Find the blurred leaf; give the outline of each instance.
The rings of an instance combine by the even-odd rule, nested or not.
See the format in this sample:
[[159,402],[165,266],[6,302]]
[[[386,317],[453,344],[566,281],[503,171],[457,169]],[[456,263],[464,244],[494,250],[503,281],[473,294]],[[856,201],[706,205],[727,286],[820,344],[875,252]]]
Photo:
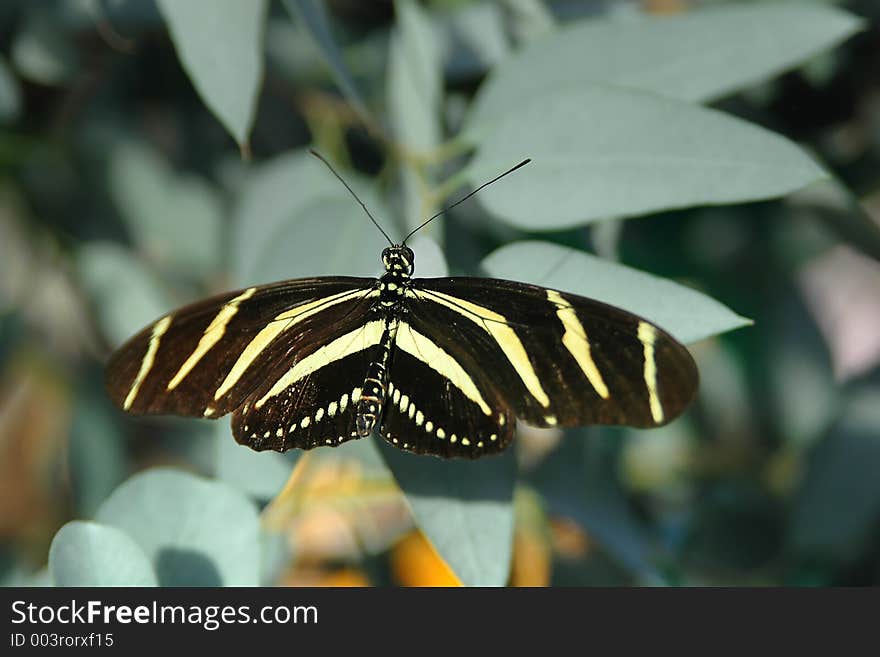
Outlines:
[[408,244],[413,250],[418,274],[419,277],[443,277],[448,276],[448,267],[441,247],[430,237],[420,234],[416,234]]
[[658,324],[682,342],[689,343],[750,324],[750,320],[740,317],[715,300],[697,291],[667,280],[569,248],[545,242],[530,241],[514,243],[496,250],[481,263],[491,276],[546,286],[592,298],[625,309]]
[[141,249],[161,266],[174,268],[189,275],[203,275],[213,272],[222,254],[221,241],[223,206],[218,194],[204,179],[174,171],[154,150],[144,144],[123,141],[111,151],[108,173],[108,185],[118,208]]
[[380,253],[386,243],[358,206],[349,199],[320,199],[296,219],[282,226],[265,245],[262,252],[263,261],[255,268],[256,280],[274,280],[310,276],[348,275],[375,276],[381,269]]
[[124,531],[92,522],[72,521],[63,526],[54,537],[49,553],[49,571],[54,585],[65,587],[96,586],[157,586],[157,580],[151,564],[143,550]]
[[388,465],[409,501],[417,525],[465,586],[501,586],[506,583],[510,570],[513,534],[513,491],[516,475],[516,464],[512,451],[477,461],[448,460],[406,453],[380,440],[380,448]]
[[[282,156],[257,168],[245,186],[238,205],[233,232],[233,260],[236,279],[240,284],[325,275],[349,275],[374,276],[381,270],[380,252],[386,242],[356,202],[320,161],[305,152],[294,152]],[[390,216],[374,189],[365,180],[346,172],[346,180],[380,221]]]
[[552,32],[555,26],[555,21],[551,11],[542,0],[503,0],[504,8],[509,15],[510,30],[517,42],[529,42]]
[[403,159],[400,183],[404,224],[410,230],[432,213],[432,207],[428,202],[428,194],[421,176],[414,168],[412,155],[424,155],[437,147],[441,139],[440,117],[443,98],[443,83],[439,48],[429,18],[413,0],[398,0],[395,4],[397,25],[391,36],[387,74],[387,110],[391,127],[395,140],[411,157]]
[[[877,464],[880,460],[880,425],[867,426],[863,423],[850,423],[843,414],[839,421],[812,452],[804,482],[794,506],[789,536],[791,546],[805,556],[843,562],[858,558],[876,532],[880,518],[880,479],[877,475]],[[874,405],[880,400],[875,394]]]
[[74,410],[73,422],[70,428],[68,465],[71,486],[74,496],[77,515],[84,517],[92,517],[100,505],[124,479],[128,469],[124,442],[110,414],[112,409],[102,389],[95,390],[90,386],[85,386],[79,392]]
[[7,124],[16,120],[21,112],[22,104],[21,91],[19,83],[4,57],[0,56],[0,122]]
[[621,453],[620,476],[631,490],[657,492],[685,484],[688,466],[693,462],[696,443],[694,430],[684,418],[676,422],[647,431],[625,428],[623,432],[625,439]]
[[340,90],[364,123],[370,124],[374,122],[362,98],[343,58],[342,54],[333,37],[330,27],[329,20],[323,0],[285,0],[284,4],[290,13],[295,15],[303,22],[312,38],[315,42],[330,68],[336,83]]
[[287,536],[283,533],[268,531],[262,531],[261,536],[261,559],[260,586],[273,586],[277,584],[292,561],[292,556]]
[[272,451],[257,452],[245,446],[239,445],[232,436],[228,419],[222,418],[218,420],[215,432],[216,440],[216,455],[215,476],[222,481],[252,497],[262,500],[271,500],[282,490],[299,458],[302,454],[302,450],[292,450],[283,454]]
[[553,452],[532,476],[535,486],[543,496],[547,512],[573,520],[587,531],[590,537],[602,544],[610,556],[644,584],[657,584],[663,581],[652,561],[655,544],[629,505],[615,477],[616,468],[611,456],[595,438],[604,429],[580,429],[568,432],[560,448]]
[[11,49],[11,59],[20,76],[37,83],[47,85],[60,85],[66,83],[76,74],[79,63],[79,53],[64,30],[56,15],[35,3],[31,3],[22,27],[15,31]]
[[802,449],[823,437],[840,408],[841,391],[834,381],[827,347],[818,328],[812,322],[808,312],[796,290],[791,289],[789,295],[779,300],[762,323],[764,327],[761,337],[768,342],[767,364],[762,365],[763,379],[758,385],[767,386],[766,393],[772,406],[777,433],[790,445]]
[[122,529],[139,544],[153,564],[161,586],[255,586],[259,583],[260,561],[260,537],[258,516],[254,505],[241,494],[227,485],[170,469],[152,469],[134,476],[117,489],[99,509],[96,520]]
[[[786,200],[787,204],[798,209],[800,213],[817,219],[840,239],[866,255],[880,261],[880,225],[871,215],[868,210],[839,179],[829,178],[793,193]],[[797,227],[803,231],[802,226]]]
[[599,82],[642,90],[690,102],[711,101],[782,72],[836,45],[864,27],[863,21],[839,9],[820,5],[755,3],[749,6],[731,6],[709,10],[685,12],[673,17],[643,17],[635,19],[586,20],[575,22],[534,42],[498,67],[480,91],[467,122],[468,131],[477,130],[533,98],[544,98],[548,103],[559,89]]
[[79,249],[76,260],[79,277],[94,307],[100,327],[112,345],[118,345],[167,311],[169,305],[168,300],[149,269],[129,252],[114,243],[104,242],[89,242]]
[[798,147],[780,136],[722,113],[636,91],[586,84],[522,103],[505,114],[480,144],[478,153],[467,169],[468,178],[475,184],[529,156],[533,163],[504,181],[481,192],[480,202],[501,220],[528,230],[557,230],[604,218],[639,215],[674,208],[765,199],[780,196],[825,177],[826,173]]
[[439,17],[439,25],[435,32],[438,36],[438,47],[442,52],[442,58],[447,77],[454,79],[471,78],[484,73],[506,57],[510,50],[509,38],[506,33],[502,7],[497,3],[480,2],[480,3],[462,5],[450,13]]
[[234,0],[158,0],[158,5],[167,24],[179,58],[194,86],[205,103],[242,147],[246,146],[254,118],[257,100],[263,76],[263,37],[268,5],[267,0],[252,0],[245,2]]

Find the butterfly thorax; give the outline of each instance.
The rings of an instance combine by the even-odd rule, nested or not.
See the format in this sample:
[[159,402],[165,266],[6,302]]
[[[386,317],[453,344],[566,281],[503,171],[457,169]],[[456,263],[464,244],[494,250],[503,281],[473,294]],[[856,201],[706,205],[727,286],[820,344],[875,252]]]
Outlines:
[[382,256],[385,273],[380,279],[379,286],[380,294],[379,303],[373,310],[383,313],[386,322],[380,342],[377,357],[371,362],[362,387],[356,414],[356,431],[360,437],[368,436],[381,418],[387,390],[387,376],[406,290],[411,284],[410,278],[414,267],[414,254],[408,247],[395,245],[384,250]]
[[390,310],[400,305],[403,300],[405,291],[411,284],[410,277],[414,269],[414,255],[411,249],[405,246],[395,245],[382,250],[382,259],[385,271],[379,282],[380,296],[379,304],[383,309]]

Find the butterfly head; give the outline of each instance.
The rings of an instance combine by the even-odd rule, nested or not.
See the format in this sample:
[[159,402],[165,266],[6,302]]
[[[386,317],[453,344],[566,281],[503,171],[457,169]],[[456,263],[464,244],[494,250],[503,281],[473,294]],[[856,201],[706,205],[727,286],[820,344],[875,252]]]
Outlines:
[[400,245],[394,245],[384,249],[382,253],[382,261],[387,273],[404,277],[408,277],[413,273],[414,267],[414,253],[409,247]]

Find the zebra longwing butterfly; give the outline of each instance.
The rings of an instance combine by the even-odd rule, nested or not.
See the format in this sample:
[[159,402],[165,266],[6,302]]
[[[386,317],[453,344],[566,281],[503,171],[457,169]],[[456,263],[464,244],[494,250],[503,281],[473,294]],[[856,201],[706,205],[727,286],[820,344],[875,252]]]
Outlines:
[[[231,412],[235,440],[256,450],[310,449],[368,436],[377,428],[381,437],[402,450],[445,457],[474,458],[503,451],[512,440],[517,418],[536,427],[567,427],[591,424],[616,424],[654,428],[675,419],[692,401],[699,378],[689,351],[655,324],[628,312],[582,296],[512,281],[469,277],[413,279],[414,253],[405,243],[394,244],[376,223],[391,245],[381,253],[385,271],[381,278],[327,277],[283,281],[222,294],[171,312],[137,334],[112,355],[106,369],[106,386],[113,401],[125,411],[216,418]],[[458,201],[525,164],[527,160]]]

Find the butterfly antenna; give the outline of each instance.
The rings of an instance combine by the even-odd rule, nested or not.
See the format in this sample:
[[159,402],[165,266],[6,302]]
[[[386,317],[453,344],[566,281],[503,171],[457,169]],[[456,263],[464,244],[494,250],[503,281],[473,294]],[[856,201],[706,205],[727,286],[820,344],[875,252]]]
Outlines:
[[484,183],[477,188],[448,206],[445,207],[425,221],[409,233],[400,244],[405,245],[407,240],[414,234],[435,219],[456,206],[462,203],[489,185],[512,173],[518,169],[531,162],[531,158],[527,158],[515,166],[485,183]]
[[336,171],[330,163],[319,153],[313,149],[309,149],[310,154],[321,160],[334,175],[345,187],[361,206],[370,219],[386,239],[390,245],[394,245],[393,241],[390,238],[370,212],[367,207],[348,184]]

